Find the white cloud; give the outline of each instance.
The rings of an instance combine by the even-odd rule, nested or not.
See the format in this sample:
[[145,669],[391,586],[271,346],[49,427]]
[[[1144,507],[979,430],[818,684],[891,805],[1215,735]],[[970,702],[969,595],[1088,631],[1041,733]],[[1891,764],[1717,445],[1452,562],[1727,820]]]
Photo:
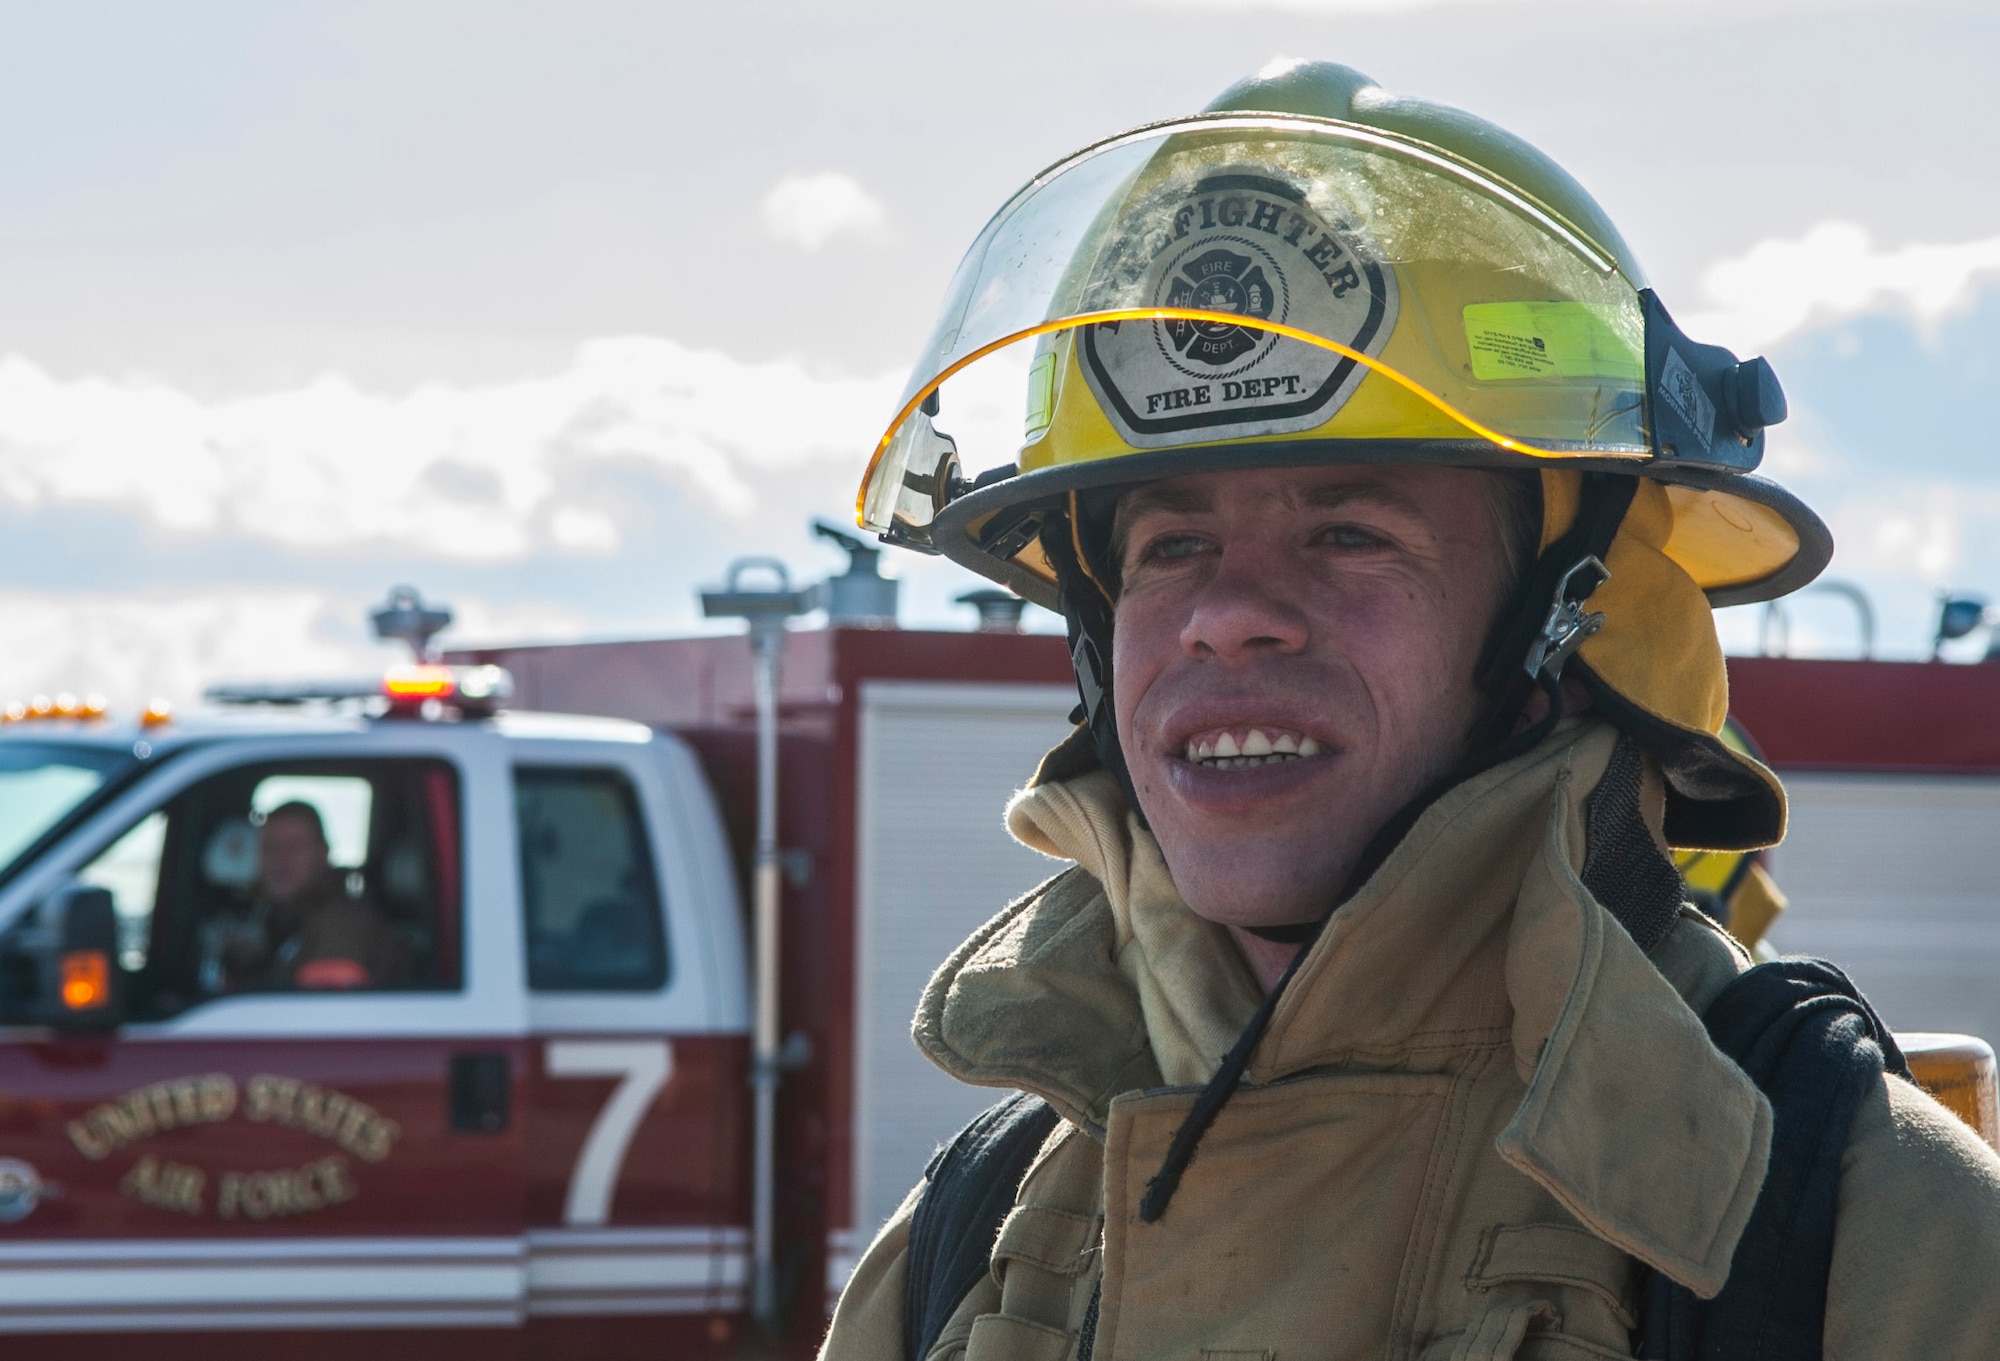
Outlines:
[[593,466],[631,465],[685,484],[719,516],[740,520],[754,512],[767,483],[804,470],[860,469],[893,408],[897,378],[820,377],[791,361],[748,363],[655,337],[631,337],[587,342],[567,369],[552,376],[481,387],[426,385],[402,395],[369,394],[339,376],[260,396],[208,401],[160,383],[91,377],[63,381],[20,356],[0,359],[0,504],[100,506],[135,512],[162,529],[198,535],[232,534],[303,550],[373,545],[421,556],[473,561],[511,560],[546,550],[602,555],[621,541],[615,511],[566,501],[565,480]]
[[1799,238],[1767,238],[1741,255],[1714,263],[1703,275],[1700,286],[1707,310],[1678,319],[1689,334],[1748,354],[1762,351],[1808,326],[1823,325],[1863,313],[1898,310],[1927,325],[1970,303],[1980,282],[2000,276],[2000,236],[1954,244],[1909,244],[1893,249],[1877,248],[1865,228],[1846,221],[1819,222]]
[[844,172],[830,171],[790,175],[778,181],[763,198],[761,208],[766,229],[774,238],[816,252],[836,237],[845,235],[866,238],[879,235],[887,225],[887,209],[858,180]]
[[[442,592],[459,616],[446,645],[696,629],[693,590],[738,554],[785,552],[802,582],[834,570],[835,558],[806,531],[814,515],[837,522],[899,392],[900,379],[820,376],[793,362],[746,363],[653,337],[591,341],[557,374],[482,387],[429,385],[398,396],[367,392],[342,377],[249,397],[209,399],[154,380],[55,377],[24,357],[0,358],[0,504],[35,510],[105,508],[169,532],[168,543],[129,546],[134,580],[193,541],[234,541],[222,557],[253,581],[262,562],[283,564],[285,581],[300,580],[299,554],[334,551],[385,559],[379,590],[398,578],[426,584],[423,561],[546,562],[555,554],[645,563],[659,590],[637,605],[622,591],[599,592],[572,571],[555,607],[483,600],[459,587]],[[364,613],[380,597],[224,580],[123,591],[0,589],[0,700],[61,691],[105,693],[126,711],[158,693],[187,706],[215,679],[367,674],[399,654],[369,638]],[[954,380],[945,396],[945,424],[980,469],[1009,460],[1019,433],[1027,346]],[[903,618],[913,624],[965,627],[972,616],[950,599],[977,582],[948,562],[898,554],[885,566],[906,578]],[[662,495],[629,486],[632,475],[653,479],[684,514],[670,543],[635,543],[632,531],[659,513]]]
[[[1800,488],[1831,528],[1838,549],[1823,582],[1854,585],[1870,600],[1877,629],[1876,657],[1909,658],[1928,656],[1939,593],[1945,590],[1994,598],[1995,545],[2000,543],[2000,487],[1912,477],[1821,478]],[[1789,622],[1789,655],[1852,656],[1857,654],[1860,632],[1853,605],[1816,586],[1779,603],[1779,619]],[[1726,651],[1745,653],[1763,651],[1766,605],[1721,610],[1717,617]],[[1785,635],[1781,624],[1773,640]]]
[[319,592],[231,589],[187,595],[47,594],[9,591],[0,596],[0,696],[20,698],[63,691],[106,694],[116,709],[128,712],[154,696],[164,696],[182,708],[196,701],[204,683],[218,675],[335,675],[382,666],[389,654],[340,640],[327,596]]
[[[223,588],[110,594],[0,591],[0,700],[66,692],[104,694],[116,711],[128,714],[158,695],[184,710],[198,702],[203,687],[217,679],[323,678],[373,674],[403,658],[401,646],[377,643],[364,632],[366,601],[308,589]],[[471,641],[528,637],[555,640],[578,635],[579,620],[559,611],[501,607],[477,598],[453,601],[458,621],[445,638]]]
[[580,554],[605,555],[615,553],[620,545],[621,537],[617,522],[607,513],[573,506],[561,506],[551,515],[549,525],[551,539],[557,547]]
[[1966,577],[1983,577],[1990,570],[1993,544],[2000,543],[2000,487],[1942,481],[1886,478],[1859,482],[1849,478],[1842,487],[1846,494],[1830,498],[1820,507],[1839,547],[1835,567],[1841,572],[1878,580],[1898,579],[1928,591],[1967,584]]

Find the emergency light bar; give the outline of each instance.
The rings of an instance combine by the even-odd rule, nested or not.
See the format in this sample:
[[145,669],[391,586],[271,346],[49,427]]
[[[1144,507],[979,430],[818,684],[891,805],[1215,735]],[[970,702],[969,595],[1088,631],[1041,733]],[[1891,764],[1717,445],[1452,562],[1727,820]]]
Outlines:
[[297,705],[316,702],[386,700],[390,716],[424,716],[427,704],[451,708],[466,716],[485,716],[504,706],[514,693],[511,674],[497,666],[453,666],[422,664],[392,668],[378,678],[224,683],[207,687],[203,698],[220,705]]
[[355,679],[351,680],[308,680],[224,683],[210,686],[204,690],[204,699],[212,703],[237,705],[254,704],[288,705],[319,701],[357,700],[377,697],[383,695],[383,684],[380,680]]
[[63,719],[80,720],[99,720],[107,715],[107,704],[103,696],[92,694],[81,699],[67,692],[55,696],[37,695],[27,701],[10,701],[0,708],[0,723]]

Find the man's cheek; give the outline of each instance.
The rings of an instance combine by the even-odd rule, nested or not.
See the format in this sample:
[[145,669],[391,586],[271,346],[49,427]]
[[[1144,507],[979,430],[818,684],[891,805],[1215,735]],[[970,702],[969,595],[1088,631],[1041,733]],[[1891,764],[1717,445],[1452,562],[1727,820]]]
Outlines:
[[1142,645],[1145,622],[1122,609],[1116,617],[1112,653],[1112,702],[1117,731],[1129,763],[1144,748],[1143,731],[1146,692],[1154,678],[1146,650]]

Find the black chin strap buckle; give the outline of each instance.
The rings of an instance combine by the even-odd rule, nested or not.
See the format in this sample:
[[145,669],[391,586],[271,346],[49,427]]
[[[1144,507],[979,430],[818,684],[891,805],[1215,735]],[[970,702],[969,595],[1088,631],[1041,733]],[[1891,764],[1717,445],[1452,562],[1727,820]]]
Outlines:
[[1099,727],[1109,697],[1105,668],[1093,639],[1080,628],[1074,628],[1071,646],[1071,656],[1081,701],[1082,721],[1095,732]]
[[1584,602],[1611,577],[1609,571],[1596,555],[1586,555],[1573,564],[1564,574],[1556,587],[1546,621],[1528,648],[1525,661],[1526,675],[1539,681],[1545,674],[1550,681],[1559,680],[1564,664],[1585,640],[1602,629],[1606,617],[1600,612],[1585,613]]

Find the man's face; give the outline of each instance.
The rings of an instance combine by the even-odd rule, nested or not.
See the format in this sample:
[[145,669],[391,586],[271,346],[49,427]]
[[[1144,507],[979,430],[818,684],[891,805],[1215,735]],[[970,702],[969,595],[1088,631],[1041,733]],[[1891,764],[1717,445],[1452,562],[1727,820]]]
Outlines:
[[1315,919],[1330,906],[1372,835],[1411,798],[1457,763],[1483,703],[1472,680],[1477,658],[1507,582],[1492,478],[1469,470],[1420,467],[1354,467],[1214,473],[1174,479],[1127,492],[1118,513],[1122,583],[1114,630],[1114,699],[1119,733],[1136,791],[1182,897],[1202,916],[1232,926],[1270,925]]
[[278,903],[288,902],[328,873],[328,848],[308,818],[296,815],[271,817],[263,825],[260,836],[259,883],[265,895]]

